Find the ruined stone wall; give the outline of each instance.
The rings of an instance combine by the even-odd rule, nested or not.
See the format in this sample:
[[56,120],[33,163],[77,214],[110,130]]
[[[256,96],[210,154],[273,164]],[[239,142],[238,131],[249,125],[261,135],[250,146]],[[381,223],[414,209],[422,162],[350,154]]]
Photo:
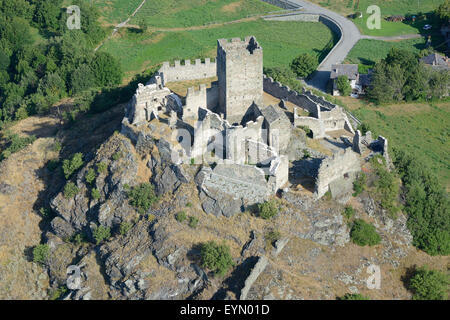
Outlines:
[[184,60],[184,65],[181,64],[180,60],[175,60],[174,65],[175,66],[171,66],[169,62],[163,62],[163,64],[159,71],[159,75],[161,76],[163,86],[169,82],[192,80],[204,79],[214,77],[217,75],[217,70],[216,61],[212,62],[210,58],[206,58],[203,64],[200,59],[196,59],[193,65],[190,60]]
[[288,101],[298,106],[314,115],[317,109],[316,103],[307,96],[303,94],[296,91],[292,90],[287,86],[285,86],[279,82],[274,81],[271,77],[264,76],[263,81],[264,87],[264,91],[277,98],[281,100]]
[[161,86],[157,84],[151,84],[144,86],[143,84],[139,84],[135,94],[130,102],[129,106],[130,110],[129,115],[130,121],[132,124],[136,124],[147,121],[151,120],[151,115],[153,112],[156,116],[160,110],[157,109],[164,107],[167,102],[167,98],[171,93],[169,89]]
[[244,41],[239,38],[234,38],[230,41],[226,39],[219,39],[217,50],[217,74],[219,81],[219,113],[223,113],[225,118],[231,123],[240,123],[249,107],[254,103],[258,105],[263,105],[263,50],[256,41],[255,37],[246,37]]
[[207,107],[207,90],[205,84],[201,84],[198,91],[194,87],[188,88],[186,98],[186,103],[183,109],[183,120],[190,119],[198,119],[199,108],[206,109]]
[[294,115],[294,123],[295,127],[304,126],[308,127],[312,132],[313,134],[313,138],[316,139],[320,139],[325,137],[325,128],[323,122],[319,119],[311,117],[301,117]]
[[216,189],[236,199],[240,198],[249,204],[259,203],[265,201],[269,194],[266,178],[263,170],[255,166],[239,164],[218,164],[213,170],[207,172],[202,183],[201,188],[207,189]]
[[356,153],[350,147],[346,149],[333,154],[333,156],[325,158],[320,165],[316,179],[316,188],[315,193],[317,198],[321,197],[328,191],[331,184],[336,181],[340,181],[344,184],[352,184],[355,177],[355,174],[361,170],[359,159]]

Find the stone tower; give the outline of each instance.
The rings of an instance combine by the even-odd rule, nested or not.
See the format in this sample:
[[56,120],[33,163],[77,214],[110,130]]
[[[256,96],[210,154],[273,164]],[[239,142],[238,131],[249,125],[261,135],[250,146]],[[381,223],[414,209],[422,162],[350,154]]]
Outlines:
[[219,84],[219,107],[218,112],[223,114],[230,124],[240,123],[249,108],[253,103],[262,106],[263,98],[263,50],[256,40],[254,36],[249,36],[243,41],[239,38],[234,38],[230,41],[226,39],[219,39],[217,51],[217,73]]

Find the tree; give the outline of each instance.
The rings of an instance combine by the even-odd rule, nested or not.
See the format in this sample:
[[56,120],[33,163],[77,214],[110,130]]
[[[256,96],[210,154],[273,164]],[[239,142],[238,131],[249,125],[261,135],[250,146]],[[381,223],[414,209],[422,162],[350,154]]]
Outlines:
[[83,157],[82,153],[75,153],[71,159],[65,159],[63,162],[63,166],[62,166],[64,174],[66,179],[69,179],[72,174],[82,166],[84,162],[83,161],[82,157]]
[[437,16],[441,19],[443,23],[448,23],[448,22],[450,19],[450,0],[447,0],[439,6],[436,10],[435,12]]
[[110,228],[102,225],[99,225],[93,232],[93,236],[95,240],[97,245],[101,243],[101,242],[110,238],[111,236],[111,232]]
[[83,64],[76,68],[71,75],[71,89],[73,93],[79,93],[88,89],[92,88],[96,83],[96,78],[90,67],[86,64]]
[[354,294],[346,293],[344,296],[336,298],[338,299],[336,300],[370,300],[369,298],[364,296],[360,294]]
[[201,250],[201,259],[203,268],[207,268],[213,271],[216,275],[222,276],[234,265],[229,247],[225,243],[219,244],[213,241],[210,241],[202,245]]
[[64,190],[64,196],[67,200],[68,199],[75,197],[76,193],[77,195],[79,191],[79,188],[73,182],[69,182],[65,185]]
[[123,74],[121,68],[119,61],[112,56],[108,53],[104,52],[97,52],[94,58],[91,63],[91,68],[96,78],[96,82],[98,86],[108,86],[117,85],[121,83]]
[[448,287],[450,284],[449,276],[441,272],[434,270],[430,270],[426,267],[422,267],[417,270],[414,275],[409,282],[409,288],[413,291],[413,300],[446,300],[448,295]]
[[336,86],[342,96],[349,96],[352,90],[348,79],[347,76],[343,75],[340,76],[339,75],[336,81]]
[[292,61],[290,66],[293,71],[297,74],[297,76],[304,78],[309,76],[315,71],[318,66],[318,61],[316,57],[305,53],[306,54],[302,54],[297,57]]
[[129,203],[137,209],[140,214],[145,214],[150,208],[158,199],[154,191],[154,186],[149,183],[141,183],[128,192]]
[[45,29],[51,32],[56,32],[59,28],[59,19],[61,14],[61,10],[62,0],[48,0],[44,1],[36,1],[36,7],[34,15],[34,21],[43,29]]
[[374,226],[368,223],[361,219],[356,219],[353,224],[350,234],[350,236],[353,242],[361,246],[365,246],[367,245],[372,246],[380,243],[381,239]]

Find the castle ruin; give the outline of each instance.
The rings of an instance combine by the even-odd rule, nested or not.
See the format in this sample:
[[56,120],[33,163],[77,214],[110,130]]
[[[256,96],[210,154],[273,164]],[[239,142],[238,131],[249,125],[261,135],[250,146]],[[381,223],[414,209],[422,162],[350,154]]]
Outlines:
[[[126,115],[122,123],[122,132],[134,139],[146,132],[154,139],[164,139],[171,149],[173,163],[177,165],[202,164],[196,178],[205,211],[220,212],[226,216],[249,205],[260,202],[290,184],[290,163],[287,155],[293,131],[298,127],[307,127],[311,130],[313,139],[328,139],[330,134],[340,132],[352,137],[355,132],[344,109],[308,91],[297,92],[263,75],[263,50],[254,36],[243,39],[235,38],[230,40],[222,39],[217,40],[217,57],[214,62],[209,59],[196,60],[194,65],[188,59],[183,64],[178,61],[172,67],[167,61],[145,86],[140,84],[126,110]],[[332,188],[337,195],[350,188],[360,167],[360,155],[363,150],[361,133],[357,132],[353,143],[342,137],[347,143],[343,150],[334,150],[333,155],[320,158],[321,164],[313,175],[315,179],[314,196],[319,198]],[[167,87],[168,83],[180,81],[208,79],[216,76],[218,80],[208,88],[205,84],[188,89],[185,97],[178,96]],[[377,147],[387,158],[387,141],[383,138],[369,143]],[[279,105],[264,104],[264,93],[282,101]],[[286,104],[294,105],[294,109],[288,110]],[[300,109],[305,115],[299,115]]]

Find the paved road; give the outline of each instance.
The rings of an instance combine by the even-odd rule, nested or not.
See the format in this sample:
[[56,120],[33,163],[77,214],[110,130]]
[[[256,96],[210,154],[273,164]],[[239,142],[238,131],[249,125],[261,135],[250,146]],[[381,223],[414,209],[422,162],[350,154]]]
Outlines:
[[331,70],[331,66],[342,62],[353,47],[361,38],[361,33],[354,23],[346,18],[334,12],[311,3],[307,1],[299,0],[291,0],[289,1],[300,6],[304,9],[303,12],[308,13],[325,15],[329,17],[337,23],[342,31],[342,37],[338,44],[333,48],[331,52],[321,63],[316,73],[310,81],[308,81],[308,84],[320,90],[325,91]]

